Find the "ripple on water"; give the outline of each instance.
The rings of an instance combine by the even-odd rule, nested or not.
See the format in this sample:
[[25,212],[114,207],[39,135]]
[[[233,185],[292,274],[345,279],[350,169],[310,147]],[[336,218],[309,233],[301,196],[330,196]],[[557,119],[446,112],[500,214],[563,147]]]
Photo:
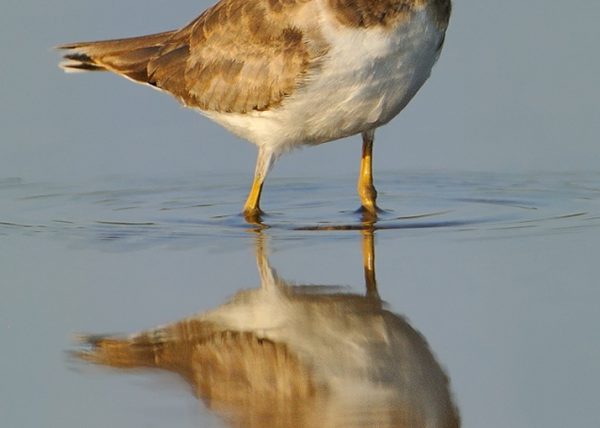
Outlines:
[[[201,245],[205,237],[242,237],[258,227],[247,224],[238,212],[244,199],[247,188],[246,177],[224,176],[211,176],[200,179],[139,182],[123,186],[123,181],[107,180],[86,185],[56,185],[45,183],[27,183],[19,179],[0,181],[0,196],[3,208],[0,217],[0,234],[45,233],[61,239],[75,239],[91,245],[134,246],[167,245]],[[478,239],[489,237],[513,237],[522,234],[574,231],[600,226],[600,174],[550,174],[528,175],[456,173],[416,173],[412,174],[384,174],[379,177],[380,204],[385,208],[376,223],[366,223],[377,231],[395,229],[415,233],[475,233]],[[362,230],[366,224],[354,209],[357,203],[353,176],[325,180],[311,179],[273,179],[268,184],[263,205],[269,209],[262,222],[275,233],[298,237],[317,231]]]

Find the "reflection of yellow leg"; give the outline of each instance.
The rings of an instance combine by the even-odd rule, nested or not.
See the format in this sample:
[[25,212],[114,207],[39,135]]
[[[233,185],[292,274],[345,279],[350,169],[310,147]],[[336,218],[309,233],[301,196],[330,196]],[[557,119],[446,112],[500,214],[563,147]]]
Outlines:
[[367,296],[379,299],[375,274],[375,263],[374,240],[374,233],[371,227],[362,231],[363,262],[366,291]]
[[245,203],[243,213],[246,219],[250,223],[260,223],[262,219],[260,219],[262,212],[260,208],[260,199],[262,191],[263,183],[274,160],[272,152],[260,148],[259,150],[252,187]]
[[363,143],[359,177],[357,188],[361,201],[362,207],[366,213],[375,217],[377,216],[377,209],[376,202],[377,192],[373,184],[372,161],[372,154],[374,135],[374,130],[370,130],[362,133]]
[[287,285],[284,280],[280,279],[274,269],[270,265],[268,257],[268,235],[264,233],[262,229],[256,229],[255,248],[255,253],[262,289],[285,288]]

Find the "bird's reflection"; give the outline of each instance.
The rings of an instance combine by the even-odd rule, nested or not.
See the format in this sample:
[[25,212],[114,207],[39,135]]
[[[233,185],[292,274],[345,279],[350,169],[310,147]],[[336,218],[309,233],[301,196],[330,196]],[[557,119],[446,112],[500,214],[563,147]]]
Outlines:
[[89,348],[78,353],[81,358],[99,364],[122,368],[156,368],[178,373],[191,384],[196,394],[234,427],[402,427],[452,428],[460,426],[459,416],[451,398],[448,378],[433,356],[425,339],[402,318],[387,310],[378,295],[375,277],[373,235],[369,230],[362,232],[366,294],[362,295],[342,293],[338,287],[291,285],[279,277],[269,264],[266,254],[264,233],[257,233],[256,252],[261,284],[259,288],[239,292],[228,303],[208,312],[127,337],[91,336],[84,338]]

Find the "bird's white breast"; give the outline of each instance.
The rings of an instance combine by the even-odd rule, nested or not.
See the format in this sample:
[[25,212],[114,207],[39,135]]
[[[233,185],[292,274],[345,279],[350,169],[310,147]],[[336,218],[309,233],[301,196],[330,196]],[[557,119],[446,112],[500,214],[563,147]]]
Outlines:
[[318,144],[356,134],[385,124],[400,112],[426,80],[439,54],[439,45],[443,35],[432,20],[430,13],[426,8],[415,13],[411,18],[392,29],[380,27],[358,28],[345,27],[337,23],[329,11],[321,7],[319,20],[321,32],[329,46],[329,50],[321,65],[308,77],[308,81],[279,107],[272,110],[244,114],[210,113],[210,117],[235,133],[260,146],[270,147],[277,154],[304,144]]

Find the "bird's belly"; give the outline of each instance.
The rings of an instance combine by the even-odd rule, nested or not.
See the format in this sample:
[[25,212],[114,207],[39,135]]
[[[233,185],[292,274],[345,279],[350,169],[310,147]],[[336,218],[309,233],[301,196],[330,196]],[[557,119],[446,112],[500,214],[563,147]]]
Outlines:
[[268,146],[277,152],[283,152],[300,145],[315,145],[352,135],[375,128],[388,122],[402,110],[427,79],[438,56],[443,33],[434,25],[428,11],[425,9],[414,14],[411,19],[392,30],[375,28],[359,29],[324,26],[324,35],[330,43],[330,49],[322,64],[308,77],[306,82],[279,107],[271,110],[240,115],[211,115],[213,119],[235,133],[260,146]]
[[303,139],[306,144],[316,144],[356,134],[382,125],[388,122],[400,112],[413,97],[429,76],[434,61],[430,58],[414,63],[405,63],[403,54],[396,57],[379,58],[371,63],[322,76],[319,83],[320,89],[315,91],[316,96],[309,94],[290,109],[295,109],[294,116],[299,117],[304,113]]
[[304,91],[299,92],[299,99],[290,101],[290,109],[296,110],[294,114],[305,117],[305,142],[310,143],[319,143],[355,134],[387,123],[403,109],[427,79],[439,55],[439,46],[443,35],[433,23],[427,9],[414,14],[411,19],[394,30],[376,29],[338,29],[329,32],[332,43],[332,50],[327,62]]

